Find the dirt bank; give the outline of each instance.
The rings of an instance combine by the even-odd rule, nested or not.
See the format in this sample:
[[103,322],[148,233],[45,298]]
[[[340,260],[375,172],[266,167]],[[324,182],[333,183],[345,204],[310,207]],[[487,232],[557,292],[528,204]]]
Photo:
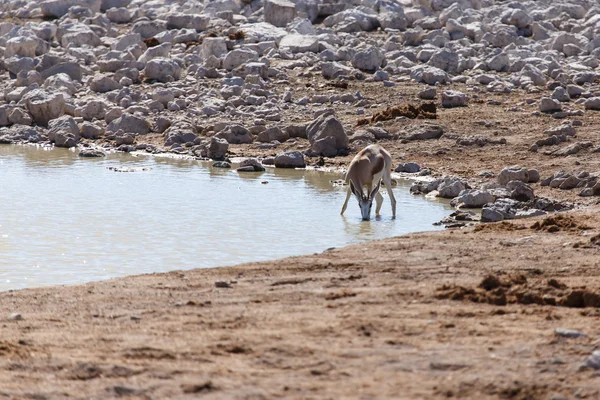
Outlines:
[[[4,318],[0,348],[0,398],[226,398],[245,399],[290,398],[304,399],[375,398],[476,398],[547,399],[554,394],[596,399],[600,394],[599,374],[579,367],[597,346],[598,294],[600,290],[597,238],[600,228],[598,209],[563,214],[564,218],[525,220],[433,233],[418,233],[309,256],[232,267],[139,276],[82,285],[0,293],[0,313]],[[556,328],[576,329],[589,336],[580,338],[557,337]],[[23,320],[6,318],[13,313],[21,313]]]

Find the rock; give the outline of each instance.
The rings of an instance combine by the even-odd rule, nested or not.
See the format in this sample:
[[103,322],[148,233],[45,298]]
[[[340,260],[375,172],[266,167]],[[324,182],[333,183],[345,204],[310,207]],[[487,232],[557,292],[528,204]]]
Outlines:
[[291,151],[285,152],[280,153],[275,157],[274,164],[276,168],[305,168],[306,166],[304,159],[304,157],[302,153],[298,151]]
[[279,44],[279,48],[285,51],[288,51],[292,53],[307,53],[305,52],[317,53],[319,50],[319,42],[317,36],[305,35],[293,34],[291,35],[287,35],[281,39]]
[[223,168],[227,169],[231,168],[231,164],[227,163],[229,162],[221,161],[219,161],[212,164],[212,167],[217,168]]
[[106,17],[112,22],[119,24],[123,24],[128,23],[132,20],[133,16],[132,12],[126,8],[121,7],[117,8],[111,8],[106,11]]
[[570,101],[570,99],[569,95],[564,87],[560,86],[556,88],[555,88],[551,96],[551,98],[560,102],[566,102]]
[[256,172],[255,168],[252,166],[246,166],[244,167],[240,167],[235,170],[238,172]]
[[577,187],[581,181],[580,179],[575,176],[571,175],[562,181],[558,187],[563,190],[569,190]]
[[556,328],[554,332],[556,336],[568,338],[578,338],[587,337],[587,335],[579,331],[575,330],[560,328]]
[[519,203],[518,201],[512,199],[498,198],[494,203],[485,205],[482,209],[482,222],[495,222],[514,218],[516,213],[514,209]]
[[95,92],[102,93],[109,92],[115,90],[120,90],[123,86],[120,84],[111,77],[106,75],[100,75],[102,76],[97,76],[93,78],[90,85],[90,89]]
[[510,198],[523,202],[532,200],[535,198],[533,190],[529,185],[519,180],[514,180],[507,183],[506,187],[510,192]]
[[247,144],[253,142],[253,138],[249,131],[245,128],[241,126],[237,125],[233,125],[227,127],[216,134],[215,137],[225,139],[228,143],[233,144]]
[[22,314],[18,313],[11,313],[8,317],[7,319],[13,321],[18,321],[23,320]]
[[546,113],[550,113],[557,112],[562,110],[562,106],[561,106],[559,101],[550,98],[544,97],[540,100],[539,110],[542,112]]
[[114,120],[108,124],[107,131],[115,133],[120,130],[126,133],[140,134],[142,135],[150,133],[150,124],[145,119],[129,114],[123,114],[122,116]]
[[411,79],[415,80],[417,82],[423,82],[427,84],[432,85],[448,83],[450,79],[447,73],[443,70],[439,68],[431,67],[422,67],[420,66],[413,69],[410,74]]
[[535,169],[528,169],[528,172],[529,178],[527,182],[528,183],[535,183],[539,181],[540,180],[540,176],[539,172]]
[[346,133],[342,125],[334,116],[328,115],[322,115],[307,126],[307,137],[311,145],[312,151],[318,155],[329,157],[333,157],[337,155],[339,150],[347,149],[349,141]]
[[269,142],[276,141],[283,142],[289,139],[289,135],[287,131],[283,131],[278,127],[271,127],[258,134],[256,140],[260,142]]
[[416,140],[422,140],[437,139],[441,137],[444,132],[444,128],[439,125],[430,123],[423,124],[411,127],[406,130],[403,136],[404,139],[409,141]]
[[545,211],[537,209],[529,209],[525,210],[517,210],[515,214],[514,215],[514,219],[518,219],[529,218],[539,216],[547,215],[549,213]]
[[[241,168],[245,168],[249,167],[253,168],[253,170],[258,172],[265,171],[265,169],[260,162],[256,159],[249,158],[241,162],[240,165]],[[238,171],[240,170],[239,168]]]
[[105,157],[106,155],[105,153],[100,150],[96,149],[82,149],[78,154],[79,157],[90,158],[94,158]]
[[284,27],[288,24],[293,21],[296,16],[296,6],[294,3],[284,0],[265,0],[264,7],[264,18],[266,22],[277,27]]
[[482,210],[481,222],[497,222],[502,221],[505,219],[504,214],[500,211],[492,207],[483,207]]
[[139,58],[138,61],[143,63],[147,63],[151,60],[159,58],[168,58],[172,47],[171,43],[163,43],[157,46],[151,47],[146,50]]
[[465,191],[465,186],[462,181],[458,178],[448,177],[443,179],[437,188],[438,193],[438,197],[447,198],[451,199],[457,197],[464,189]]
[[600,369],[600,350],[594,350],[593,352],[584,363],[583,367],[597,370]]
[[240,49],[235,49],[228,53],[223,60],[222,67],[230,71],[238,67],[251,61],[258,61],[258,53],[252,50],[244,48],[238,48]]
[[446,90],[442,92],[442,107],[447,108],[460,107],[467,106],[468,100],[468,96],[460,91],[450,90]]
[[567,146],[556,150],[550,153],[554,156],[560,156],[562,157],[570,155],[576,154],[581,151],[584,147],[579,143],[574,143],[572,144]]
[[35,122],[41,125],[47,126],[49,121],[63,115],[65,110],[65,102],[62,93],[50,93],[41,89],[36,89],[29,92],[22,97],[22,102],[25,106],[32,116]]
[[164,58],[155,58],[146,63],[144,70],[144,74],[147,79],[153,79],[158,81],[166,83],[181,79],[181,67],[174,61],[170,59]]
[[418,94],[419,98],[420,98],[424,100],[433,100],[436,98],[437,94],[437,90],[434,88],[426,88],[428,89],[421,90]]
[[115,143],[117,146],[130,145],[134,144],[135,140],[134,134],[126,133],[119,131],[115,136]]
[[[183,120],[179,120],[174,122],[163,134],[165,141],[164,145],[166,146],[180,145],[188,143],[192,144],[196,142],[198,139],[196,127],[191,123],[187,121]],[[207,156],[208,149],[207,151],[203,156]],[[206,143],[207,146],[210,143]],[[174,146],[179,147],[181,146]]]
[[18,36],[10,39],[6,42],[6,47],[4,57],[8,58],[14,56],[36,58],[36,50],[38,46],[38,39],[33,37],[25,36]]
[[344,75],[348,76],[353,73],[353,69],[347,66],[337,62],[326,62],[321,65],[323,77],[327,79],[334,79]]
[[468,189],[460,192],[460,193],[457,197],[453,199],[453,203],[469,208],[479,208],[489,203],[493,203],[496,197],[487,191],[472,189]]
[[72,6],[79,6],[86,7],[90,9],[94,12],[99,12],[102,4],[102,0],[47,0],[40,3],[41,12],[44,17],[59,18],[67,14],[69,10]]
[[421,169],[421,168],[418,164],[413,162],[408,162],[410,163],[401,163],[395,170],[395,172],[414,173],[418,173]]
[[585,109],[594,110],[600,110],[600,97],[593,97],[584,101],[584,105]]
[[61,74],[66,74],[74,81],[82,81],[83,76],[83,72],[82,68],[79,64],[71,62],[61,62],[45,69],[40,70],[41,75],[44,80],[54,75]]
[[306,139],[307,135],[306,131],[307,129],[307,125],[302,124],[298,125],[294,124],[295,125],[289,125],[284,128],[285,132],[287,132],[290,138],[302,138]]
[[229,144],[225,139],[220,138],[212,137],[208,148],[208,154],[207,152],[208,157],[214,160],[220,160],[224,159],[226,154],[228,150]]
[[427,63],[433,67],[438,68],[446,72],[453,74],[457,72],[458,67],[459,57],[457,53],[452,51],[448,49],[440,49],[432,54],[432,55]]
[[51,142],[54,142],[57,147],[64,147],[68,148],[76,146],[79,139],[79,129],[77,124],[71,116],[63,116],[49,121],[49,126],[48,137]]
[[379,48],[375,47],[370,47],[363,50],[358,50],[352,59],[352,65],[353,67],[363,71],[372,71],[376,70],[381,67],[385,59],[384,55]]
[[503,169],[500,173],[497,178],[497,182],[502,186],[506,186],[510,181],[520,181],[525,183],[529,182],[529,170],[520,166],[516,165],[515,166],[507,167]]
[[558,136],[562,135],[571,136],[575,136],[576,131],[574,127],[568,124],[562,124],[562,125],[554,127],[549,128],[545,130],[544,129],[544,134],[551,136],[555,135]]
[[93,124],[88,122],[84,122],[81,127],[80,130],[80,136],[87,139],[97,139],[103,136],[104,134],[104,129]]

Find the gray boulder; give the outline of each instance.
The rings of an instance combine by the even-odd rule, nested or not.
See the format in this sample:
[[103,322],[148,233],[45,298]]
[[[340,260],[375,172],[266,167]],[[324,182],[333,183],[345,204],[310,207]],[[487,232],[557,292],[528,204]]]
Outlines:
[[264,16],[265,22],[269,23],[277,27],[284,27],[288,24],[293,21],[296,16],[296,5],[290,1],[282,0],[266,0],[264,4]]
[[181,68],[178,63],[170,59],[164,58],[154,58],[146,63],[144,70],[145,77],[149,79],[153,79],[158,81],[166,83],[181,79]]
[[503,169],[500,173],[497,178],[498,184],[503,186],[507,185],[511,181],[520,181],[525,183],[529,182],[530,177],[529,176],[529,170],[520,166],[516,165],[515,166],[507,167]]
[[452,177],[448,177],[443,179],[437,188],[438,192],[438,197],[447,198],[451,199],[457,197],[464,189],[465,191],[465,186],[463,182],[458,178]]
[[260,142],[269,142],[275,141],[283,142],[290,138],[288,131],[283,131],[278,127],[275,126],[267,129],[262,132],[258,134],[256,140]]
[[363,71],[372,71],[376,70],[382,66],[385,60],[385,56],[379,48],[372,46],[366,49],[357,51],[352,59],[352,63],[353,67],[359,69]]
[[459,196],[453,199],[453,203],[457,205],[459,204],[467,208],[479,208],[489,203],[493,203],[495,200],[495,196],[488,191],[472,189],[468,189],[460,192]]
[[131,114],[124,114],[118,118],[109,123],[107,127],[107,131],[115,133],[121,130],[125,133],[142,134],[142,135],[150,133],[150,124],[143,118],[138,117]]
[[298,151],[291,151],[285,152],[279,154],[275,157],[274,164],[276,168],[305,168],[306,164],[302,153]]
[[442,106],[445,108],[462,107],[467,106],[468,100],[468,96],[460,91],[452,90],[446,90],[442,92]]
[[118,90],[122,88],[122,85],[120,84],[111,77],[106,75],[101,75],[93,78],[90,85],[90,89],[95,92],[102,93],[111,92],[109,91]]
[[215,135],[215,137],[225,139],[228,143],[233,144],[248,144],[253,142],[253,137],[248,130],[242,126],[238,125],[231,125],[222,130]]
[[48,135],[49,140],[54,143],[58,147],[64,147],[68,148],[76,146],[79,139],[79,129],[77,124],[71,116],[63,116],[61,117],[50,121]]
[[395,170],[395,172],[414,173],[418,173],[421,169],[421,168],[418,163],[411,162],[407,162],[409,163],[401,163]]
[[523,201],[523,202],[532,200],[535,198],[533,190],[528,184],[523,182],[519,180],[515,180],[507,183],[506,187],[510,192],[511,198],[519,201]]
[[21,101],[25,106],[32,116],[33,120],[38,124],[46,126],[50,120],[57,118],[65,113],[65,102],[62,93],[51,93],[41,89],[35,89],[25,94]]
[[554,99],[546,97],[543,97],[540,102],[539,106],[539,110],[542,112],[547,113],[551,113],[561,111],[562,109],[560,102]]
[[348,137],[341,123],[332,115],[322,115],[307,126],[307,137],[311,145],[312,151],[318,155],[329,157],[337,156],[338,150],[347,149],[349,141]]
[[229,144],[225,139],[215,137],[211,137],[207,153],[208,157],[214,160],[223,160],[228,150]]

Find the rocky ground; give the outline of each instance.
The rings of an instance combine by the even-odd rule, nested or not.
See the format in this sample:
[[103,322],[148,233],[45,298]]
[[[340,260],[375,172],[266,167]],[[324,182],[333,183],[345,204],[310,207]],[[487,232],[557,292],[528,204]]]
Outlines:
[[506,221],[434,234],[417,234],[306,257],[232,268],[139,277],[74,287],[1,294],[4,313],[23,313],[5,323],[0,392],[8,397],[195,397],[200,392],[208,397],[375,398],[598,398],[597,358],[589,358],[597,343],[589,320],[597,317],[598,291],[594,260],[600,224],[594,213],[600,189],[596,127],[600,121],[599,49],[600,9],[594,0],[501,2],[486,0],[295,0],[142,1],[138,0],[7,0],[0,3],[0,49],[3,78],[0,82],[0,142],[77,148],[81,156],[101,157],[108,151],[164,153],[211,159],[228,168],[230,159],[247,158],[237,166],[241,173],[255,173],[270,164],[280,167],[347,167],[354,154],[370,143],[380,143],[393,154],[396,172],[428,179],[412,185],[413,194],[451,198],[458,212],[445,222],[455,227],[479,221]]
[[[169,153],[225,161],[234,156],[253,158],[241,165],[240,171],[260,171],[266,163],[278,167],[347,166],[353,154],[370,143],[379,142],[393,154],[398,171],[430,176],[436,180],[413,191],[452,199],[457,208],[483,208],[482,220],[493,221],[526,217],[595,203],[600,190],[595,153],[600,149],[594,130],[600,103],[598,80],[598,5],[590,1],[496,3],[490,0],[360,0],[348,1],[320,0],[241,0],[148,2],[127,0],[48,0],[44,1],[5,1],[0,10],[0,40],[5,78],[0,86],[0,143],[30,143],[79,148],[81,156],[100,157],[107,151]],[[479,219],[479,215],[460,212],[457,219]]]

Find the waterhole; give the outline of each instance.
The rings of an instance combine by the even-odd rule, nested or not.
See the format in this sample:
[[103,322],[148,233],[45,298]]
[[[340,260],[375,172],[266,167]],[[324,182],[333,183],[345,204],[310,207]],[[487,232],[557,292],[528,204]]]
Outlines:
[[[400,182],[394,189],[397,205],[397,219],[391,220],[391,207],[386,192],[381,219],[362,222],[357,202],[353,197],[344,216],[339,215],[345,196],[345,189],[330,184],[341,175],[323,172],[274,169],[261,173],[239,173],[234,170],[219,169],[198,161],[113,153],[102,159],[79,159],[76,152],[64,149],[43,150],[35,147],[0,145],[0,290],[85,282],[135,274],[223,266],[321,252],[330,248],[417,231],[441,229],[431,225],[452,211],[447,204],[409,195],[409,182]],[[131,169],[135,172],[116,172],[115,169]]]

